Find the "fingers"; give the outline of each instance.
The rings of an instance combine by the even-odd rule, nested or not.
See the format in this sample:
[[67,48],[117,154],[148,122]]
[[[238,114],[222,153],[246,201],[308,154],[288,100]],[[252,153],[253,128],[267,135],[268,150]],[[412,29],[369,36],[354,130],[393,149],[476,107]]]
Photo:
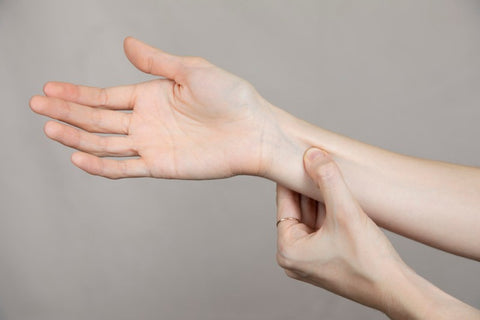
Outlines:
[[295,192],[277,184],[277,221],[286,218],[293,218],[298,219],[298,221],[294,219],[282,221],[277,225],[279,244],[283,241],[290,241],[291,238],[298,238],[308,234],[308,227],[304,224],[300,222],[302,218],[299,200],[299,195]]
[[90,132],[124,134],[128,133],[130,115],[128,113],[93,108],[55,98],[51,98],[40,96],[34,96],[30,101],[30,106],[34,112],[74,125]]
[[301,214],[302,218],[301,220],[302,222],[313,230],[316,230],[317,208],[317,201],[314,200],[306,196],[302,195],[300,195],[300,202]]
[[[301,213],[299,203],[299,195],[295,192],[284,187],[277,183],[277,194],[276,198],[277,208],[277,221],[284,218],[293,218],[297,219],[301,221]],[[299,222],[293,220],[289,220],[283,222],[278,225],[279,229],[281,225],[295,224]]]
[[305,154],[304,159],[304,163],[305,169],[308,174],[316,184],[323,196],[326,208],[327,215],[330,213],[336,214],[353,212],[358,210],[358,205],[356,200],[353,196],[345,182],[341,173],[338,167],[328,154],[317,148],[309,148]]
[[124,42],[124,49],[127,57],[133,65],[142,71],[153,75],[162,76],[175,81],[181,83],[182,71],[182,57],[172,55],[161,50],[150,46],[132,37],[127,37]]
[[73,154],[71,159],[74,164],[81,169],[93,175],[101,176],[112,179],[116,179],[130,177],[146,177],[151,175],[143,159],[114,160],[110,159],[102,158],[86,153],[78,152]]
[[325,220],[326,214],[326,209],[324,204],[320,203],[317,202],[317,208],[316,206],[317,211],[316,220],[316,224],[314,228],[312,229],[316,230],[320,229],[322,226]]
[[135,101],[135,85],[113,87],[109,88],[99,88],[76,85],[75,84],[60,82],[47,82],[43,89],[46,96],[53,97],[89,106],[115,110],[128,110],[133,109]]
[[46,123],[44,130],[48,137],[65,145],[79,150],[100,156],[135,156],[137,153],[132,146],[131,140],[127,137],[123,136],[100,136],[63,124],[54,121],[50,121]]

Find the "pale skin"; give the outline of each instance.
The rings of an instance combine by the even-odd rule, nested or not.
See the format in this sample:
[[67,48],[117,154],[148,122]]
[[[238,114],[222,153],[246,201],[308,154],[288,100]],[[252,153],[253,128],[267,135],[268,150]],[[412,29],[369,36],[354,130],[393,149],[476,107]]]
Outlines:
[[[408,157],[377,148],[325,130],[298,119],[274,106],[260,96],[249,83],[217,67],[201,58],[175,56],[149,46],[133,38],[127,38],[124,44],[127,57],[140,70],[164,78],[139,84],[102,89],[55,82],[47,83],[44,88],[45,96],[34,96],[30,102],[31,110],[63,122],[49,121],[45,126],[45,133],[50,138],[78,150],[72,156],[72,163],[89,173],[114,179],[132,177],[148,177],[178,179],[216,179],[242,174],[262,176],[315,200],[323,201],[323,195],[303,167],[302,160],[305,150],[311,146],[317,146],[328,152],[338,165],[349,188],[361,207],[375,223],[392,231],[443,250],[480,261],[480,242],[478,238],[480,225],[480,169]],[[116,136],[100,136],[95,133],[110,133]],[[127,156],[136,158],[120,159]]]
[[403,262],[385,235],[367,215],[356,200],[347,185],[337,165],[328,154],[316,148],[309,148],[306,153],[304,159],[305,170],[323,197],[324,204],[290,190],[277,184],[278,249],[277,260],[288,276],[326,289],[330,291],[382,311],[392,319],[480,319],[480,311],[448,295],[418,275]]

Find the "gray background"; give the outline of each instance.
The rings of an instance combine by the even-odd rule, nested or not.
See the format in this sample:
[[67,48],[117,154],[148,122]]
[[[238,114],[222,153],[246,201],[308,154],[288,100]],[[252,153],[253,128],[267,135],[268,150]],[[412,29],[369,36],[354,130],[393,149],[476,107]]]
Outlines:
[[[112,181],[84,174],[70,163],[68,149],[46,139],[41,129],[45,120],[28,109],[29,96],[40,93],[43,83],[51,79],[106,87],[149,79],[128,64],[122,50],[122,39],[129,34],[173,53],[202,56],[252,82],[267,99],[292,113],[318,125],[384,148],[407,154],[470,165],[480,165],[479,137],[480,65],[480,1],[191,1],[46,0],[42,1],[0,0],[0,141],[1,145],[0,192],[0,319],[373,319],[385,319],[382,314],[319,289],[287,278],[275,263],[274,184],[254,177],[239,177],[227,180],[198,182],[141,179]],[[401,255],[419,274],[466,302],[480,307],[479,264],[388,234]]]

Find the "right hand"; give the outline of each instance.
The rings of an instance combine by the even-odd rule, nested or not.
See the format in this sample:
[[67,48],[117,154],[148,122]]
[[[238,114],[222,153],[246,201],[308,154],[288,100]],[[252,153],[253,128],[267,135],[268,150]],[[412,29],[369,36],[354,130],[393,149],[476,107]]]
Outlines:
[[[55,82],[47,83],[44,88],[45,96],[34,96],[29,103],[34,112],[71,124],[75,127],[51,120],[45,126],[45,134],[52,139],[80,151],[72,155],[72,163],[91,174],[112,178],[138,177],[147,176],[162,178],[189,179],[203,179],[222,178],[240,174],[261,175],[264,170],[266,150],[270,146],[265,140],[273,127],[270,106],[249,83],[213,65],[202,58],[175,56],[149,46],[133,38],[127,38],[124,45],[127,57],[141,71],[166,78],[133,85],[102,89]],[[104,158],[113,157],[137,156],[137,159],[116,160]],[[120,134],[117,136],[99,136],[94,133]],[[120,110],[132,111],[127,113]]]
[[406,267],[385,235],[365,213],[353,196],[342,177],[338,167],[328,154],[316,148],[311,148],[306,152],[304,162],[306,171],[317,187],[323,197],[325,205],[281,186],[277,185],[277,220],[288,217],[294,218],[299,220],[286,220],[278,223],[278,248],[277,259],[280,266],[284,268],[288,276],[326,289],[335,293],[369,306],[385,311],[389,309],[389,297],[392,293],[389,287],[389,281]]
[[278,185],[277,194],[277,219],[289,217],[300,220],[285,220],[278,225],[278,263],[285,269],[287,276],[321,287],[355,301],[382,311],[393,319],[480,319],[480,311],[458,300],[442,291],[417,274],[403,262],[385,235],[365,213],[350,191],[337,165],[328,154],[316,148],[311,148],[305,153],[304,160],[305,170],[322,194],[325,205]]

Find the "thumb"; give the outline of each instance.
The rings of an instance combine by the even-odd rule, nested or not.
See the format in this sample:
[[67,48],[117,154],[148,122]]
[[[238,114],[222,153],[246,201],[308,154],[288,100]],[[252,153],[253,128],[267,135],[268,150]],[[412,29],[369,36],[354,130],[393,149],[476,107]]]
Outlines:
[[176,56],[165,52],[161,50],[148,45],[132,37],[127,37],[124,41],[124,47],[125,53],[130,62],[137,68],[142,71],[150,74],[160,76],[177,81],[182,73],[182,57]]
[[345,182],[338,166],[327,153],[320,149],[312,147],[305,152],[304,159],[304,164],[306,172],[318,187],[323,197],[326,208],[327,216],[333,213],[336,217],[340,214],[346,214],[358,211],[359,206]]

